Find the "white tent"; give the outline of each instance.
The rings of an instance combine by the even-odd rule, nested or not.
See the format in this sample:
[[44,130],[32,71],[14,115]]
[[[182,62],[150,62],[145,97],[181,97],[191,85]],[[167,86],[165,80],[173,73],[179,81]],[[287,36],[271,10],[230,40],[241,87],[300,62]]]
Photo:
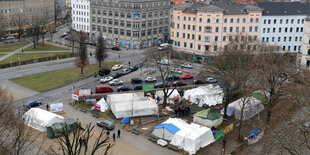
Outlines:
[[46,127],[51,125],[55,123],[63,122],[64,121],[64,117],[61,116],[47,111],[39,108],[32,108],[26,112],[23,116],[23,119],[26,125],[27,125],[42,132],[46,131]]
[[206,86],[201,86],[193,89],[187,90],[184,93],[184,98],[188,100],[193,104],[198,104],[199,107],[201,107],[205,104],[209,106],[213,106],[219,104],[221,104],[223,101],[224,93],[220,87],[218,85],[214,86],[211,84]]
[[174,135],[172,140],[170,144],[174,145],[183,150],[191,154],[195,154],[199,149],[204,147],[215,141],[211,129],[194,123],[192,123],[192,124],[184,126],[181,130]]
[[169,119],[155,127],[152,133],[153,134],[158,137],[166,140],[171,141],[175,133],[177,132],[185,126],[188,125],[186,122],[179,118],[169,118]]
[[128,117],[133,117],[142,116],[153,115],[157,114],[158,110],[158,106],[154,99],[153,99],[149,97],[144,97],[144,93],[138,92],[140,93],[134,93],[116,94],[112,94],[107,96],[107,101],[111,108],[111,110],[117,119],[119,118]]
[[200,111],[196,113],[195,113],[193,118],[193,122],[199,124],[206,126],[210,128],[215,127],[217,127],[222,124],[223,120],[223,116],[221,114],[211,110],[212,109],[207,109],[205,110]]
[[[179,93],[175,88],[172,92],[172,89],[169,89],[168,92],[169,95],[171,92],[171,96],[170,94],[169,99],[177,98],[180,98],[180,94]],[[163,99],[164,95],[164,94],[163,90],[159,90],[161,91],[156,91],[155,95],[158,96]],[[169,102],[170,100],[167,101]]]
[[100,106],[100,111],[102,112],[106,112],[104,111],[108,110],[109,106],[106,102],[104,98],[101,98],[96,104]]
[[233,102],[228,105],[229,106],[227,107],[234,108],[234,117],[238,119],[242,118],[241,117],[241,113],[242,107],[244,104],[243,116],[243,120],[245,120],[249,119],[261,111],[264,110],[264,107],[261,101],[252,96],[251,97],[245,98],[244,97]]

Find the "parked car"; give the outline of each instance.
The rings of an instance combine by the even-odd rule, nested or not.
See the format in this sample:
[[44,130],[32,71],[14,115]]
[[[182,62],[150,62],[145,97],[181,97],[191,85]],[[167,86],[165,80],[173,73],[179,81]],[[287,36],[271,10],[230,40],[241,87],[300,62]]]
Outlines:
[[169,65],[169,60],[165,59],[163,59],[157,62],[160,64],[165,65]]
[[14,36],[9,36],[5,39],[9,40],[14,39]]
[[24,106],[24,107],[29,109],[35,107],[42,105],[42,102],[40,101],[30,101],[25,105]]
[[163,50],[168,49],[170,45],[167,43],[162,43],[164,44],[160,44],[158,48],[158,50]]
[[193,75],[191,74],[184,74],[180,77],[183,79],[189,79],[193,78]]
[[109,69],[103,68],[98,71],[99,76],[102,76],[107,75],[111,73],[111,70]]
[[111,76],[115,79],[120,77],[124,74],[121,73],[115,72],[110,72],[110,76]]
[[133,89],[128,86],[120,86],[118,87],[117,88],[118,93],[119,92],[124,91],[131,91]]
[[100,93],[113,92],[113,88],[108,85],[97,85],[96,88],[96,93]]
[[216,83],[218,81],[216,79],[212,77],[208,77],[207,79],[206,77],[206,82],[209,83]]
[[114,78],[110,76],[107,76],[100,79],[101,84],[102,83],[108,82],[114,79]]
[[123,69],[121,70],[121,74],[125,75],[131,72],[132,71],[128,68]]
[[158,81],[155,79],[157,78],[150,77],[146,77],[145,79],[145,83],[150,83]]
[[122,85],[124,83],[120,80],[118,79],[114,79],[108,83],[111,85]]
[[69,34],[65,32],[66,33],[64,33],[59,37],[63,38],[67,36]]
[[181,81],[174,81],[172,85],[175,86],[185,86],[187,84],[185,82]]
[[182,74],[182,70],[181,70],[177,68],[172,68],[171,67],[170,72],[175,73]]
[[196,85],[200,84],[204,84],[205,82],[199,79],[195,79],[194,81],[193,79],[193,84]]
[[142,90],[143,88],[143,86],[141,85],[135,85],[134,88],[134,90]]
[[113,121],[107,120],[101,120],[97,122],[97,125],[100,127],[102,127],[108,130],[113,130],[115,126]]
[[138,78],[132,78],[131,81],[132,84],[142,83],[143,82],[142,79]]
[[138,68],[137,66],[132,66],[128,68],[131,70],[129,71],[133,72],[139,69]]
[[163,88],[163,82],[158,82],[154,84],[154,88]]
[[124,65],[118,64],[117,64],[113,66],[112,69],[114,71],[118,70],[124,67],[122,66]]
[[166,80],[170,81],[174,81],[182,79],[178,76],[174,75],[168,75],[166,78]]
[[112,47],[111,49],[116,51],[120,51],[121,49],[118,47]]
[[182,69],[183,68],[187,68],[191,69],[192,67],[193,66],[189,63],[184,63],[186,64],[181,64]]

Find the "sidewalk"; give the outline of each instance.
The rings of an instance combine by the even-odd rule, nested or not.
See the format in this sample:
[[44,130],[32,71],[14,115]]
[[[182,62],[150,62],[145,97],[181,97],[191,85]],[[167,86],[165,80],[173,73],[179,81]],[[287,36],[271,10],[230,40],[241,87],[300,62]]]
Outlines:
[[5,55],[1,57],[0,56],[0,61],[1,61],[17,53],[21,52],[21,50],[29,47],[33,44],[31,43],[27,44],[27,45],[20,48],[12,52],[10,52]]

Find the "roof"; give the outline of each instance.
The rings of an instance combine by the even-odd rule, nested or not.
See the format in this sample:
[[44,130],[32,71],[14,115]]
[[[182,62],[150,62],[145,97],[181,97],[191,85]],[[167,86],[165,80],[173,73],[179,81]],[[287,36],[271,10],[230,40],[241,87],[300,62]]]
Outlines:
[[180,131],[180,128],[179,128],[171,123],[163,123],[161,124],[160,124],[153,129],[156,129],[163,128],[167,129],[170,133],[174,134],[179,131]]
[[263,2],[261,3],[257,3],[257,7],[258,6],[264,9],[263,14],[263,16],[267,16],[282,15],[310,15],[310,3],[291,2]]
[[141,2],[158,2],[169,1],[171,0],[118,0],[116,1],[123,2],[138,2],[136,3]]
[[188,3],[184,1],[186,0],[171,0],[171,1],[173,4],[173,6],[182,5],[186,4]]
[[194,114],[194,116],[203,118],[204,119],[215,120],[221,117],[221,116],[220,114],[216,112],[211,110],[212,109],[205,109],[207,110],[203,110],[198,112]]

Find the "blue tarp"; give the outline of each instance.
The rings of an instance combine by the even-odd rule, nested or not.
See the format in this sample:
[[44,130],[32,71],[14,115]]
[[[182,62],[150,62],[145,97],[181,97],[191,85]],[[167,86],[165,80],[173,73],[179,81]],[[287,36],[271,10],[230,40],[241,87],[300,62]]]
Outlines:
[[124,117],[121,121],[122,124],[125,124],[130,123],[130,119],[128,117]]
[[160,124],[153,129],[164,128],[166,128],[170,133],[174,134],[180,130],[179,128],[174,125],[170,123],[162,123],[164,124]]
[[258,135],[259,130],[256,128],[250,133],[249,137],[250,136]]
[[96,99],[87,99],[84,101],[88,102],[92,101],[96,101]]

